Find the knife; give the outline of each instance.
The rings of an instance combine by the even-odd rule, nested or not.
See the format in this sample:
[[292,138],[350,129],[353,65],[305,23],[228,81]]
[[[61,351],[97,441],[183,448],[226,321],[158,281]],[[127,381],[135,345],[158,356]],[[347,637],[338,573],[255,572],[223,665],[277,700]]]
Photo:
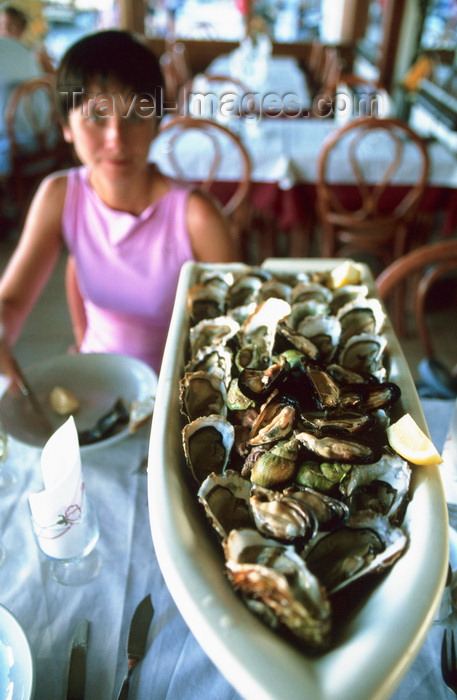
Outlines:
[[137,607],[131,621],[127,646],[128,670],[125,676],[118,696],[118,700],[127,700],[128,696],[131,677],[139,661],[144,657],[147,638],[150,625],[154,612],[150,594],[147,595]]
[[16,382],[22,394],[28,401],[33,409],[35,415],[39,418],[41,425],[49,436],[51,435],[54,429],[42,406],[28,382],[22,370],[14,357],[11,357],[11,361],[16,375]]
[[86,620],[81,620],[78,624],[75,631],[72,644],[69,667],[66,700],[84,700],[85,677],[86,665],[86,654],[88,638],[89,622]]

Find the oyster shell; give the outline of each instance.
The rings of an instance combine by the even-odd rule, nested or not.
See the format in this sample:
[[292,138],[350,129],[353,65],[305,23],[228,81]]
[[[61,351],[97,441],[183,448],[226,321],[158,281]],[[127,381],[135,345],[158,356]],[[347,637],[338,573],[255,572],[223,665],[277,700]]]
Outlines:
[[295,437],[305,448],[318,457],[326,460],[356,464],[368,464],[377,461],[380,457],[380,449],[378,446],[364,443],[355,439],[347,439],[340,437],[333,437],[327,436],[321,437],[305,432],[297,432]]
[[222,474],[211,473],[203,482],[198,492],[198,498],[204,507],[206,513],[212,525],[221,538],[226,537],[232,529],[252,528],[254,524],[250,509],[250,503],[251,487],[249,482],[233,470],[228,469]]
[[219,343],[225,343],[239,331],[240,326],[233,318],[228,316],[220,316],[213,319],[204,319],[191,328],[189,332],[191,359],[195,358],[200,350],[208,346],[213,346]]
[[333,290],[333,295],[330,304],[330,309],[332,314],[337,314],[338,310],[347,304],[358,299],[362,299],[368,296],[369,291],[366,285],[361,284],[359,285],[346,285],[337,289]]
[[344,478],[340,484],[339,489],[352,512],[368,510],[388,518],[391,522],[398,523],[402,522],[407,504],[411,477],[411,469],[405,460],[398,455],[389,453],[383,455],[380,460],[370,465],[354,466]]
[[260,348],[265,355],[267,363],[271,362],[272,353],[276,332],[278,322],[290,313],[290,306],[288,301],[271,297],[257,305],[254,311],[244,322],[241,327],[239,334],[241,346],[245,346],[254,345]]
[[351,336],[342,348],[339,358],[339,363],[344,367],[359,373],[368,373],[378,377],[381,373],[384,377],[385,371],[382,365],[383,355],[387,344],[387,340],[384,336],[362,333],[363,334]]
[[291,497],[303,504],[312,511],[317,522],[319,530],[324,531],[331,531],[343,526],[349,518],[349,508],[341,501],[308,487],[295,485],[284,489],[283,494]]
[[305,318],[297,325],[296,330],[311,341],[318,348],[320,359],[328,363],[335,354],[339,344],[342,330],[339,320],[335,316],[321,315],[309,316]]
[[331,619],[331,608],[325,591],[317,579],[308,569],[305,563],[291,545],[283,545],[274,540],[265,538],[254,529],[233,530],[223,542],[227,575],[234,588],[242,593],[248,606],[269,624],[286,630],[294,637],[302,641],[310,650],[319,651],[328,647],[330,639]]
[[391,566],[402,554],[407,544],[407,537],[401,529],[391,525],[388,519],[378,516],[370,517],[365,513],[350,519],[345,526],[329,534],[316,538],[302,554],[308,567],[327,589],[329,596],[362,577],[371,574],[378,574]]
[[291,296],[291,304],[294,305],[305,301],[312,300],[324,304],[328,306],[332,299],[332,291],[320,283],[303,282],[298,284],[292,289]]
[[341,343],[344,345],[351,336],[356,336],[363,333],[379,335],[385,322],[386,316],[382,306],[379,300],[371,298],[358,298],[353,301],[340,308],[336,317],[341,325]]
[[227,299],[228,307],[232,309],[238,307],[246,305],[257,301],[257,295],[259,290],[264,282],[271,278],[271,274],[258,268],[249,268],[251,269],[238,277],[229,288],[227,295]]
[[225,418],[227,411],[225,377],[221,370],[215,370],[211,372],[200,371],[194,372],[187,372],[180,381],[179,386],[179,397],[182,413],[191,421],[203,416],[214,414],[218,414]]
[[225,345],[220,344],[213,346],[206,346],[197,352],[195,357],[186,365],[185,370],[188,373],[200,371],[211,372],[221,372],[227,386],[230,382],[232,371],[233,355],[231,350]]
[[225,311],[225,302],[226,290],[218,285],[209,282],[205,284],[201,283],[195,285],[189,289],[187,296],[187,308],[189,316],[194,324],[204,319],[212,319],[223,315]]
[[224,471],[227,465],[235,437],[233,424],[218,415],[210,415],[193,421],[185,425],[182,432],[183,449],[187,464],[195,480],[201,484],[207,476],[213,472],[220,473]]
[[310,539],[317,533],[318,523],[313,511],[305,503],[283,493],[269,489],[263,488],[253,483],[251,490],[250,504],[255,524],[257,528],[263,535],[284,541],[293,542],[297,540],[306,541]]

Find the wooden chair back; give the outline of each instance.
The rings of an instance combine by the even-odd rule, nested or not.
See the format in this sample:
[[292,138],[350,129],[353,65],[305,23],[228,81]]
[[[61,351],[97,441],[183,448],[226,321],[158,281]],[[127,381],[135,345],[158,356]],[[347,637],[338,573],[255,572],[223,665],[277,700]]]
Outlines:
[[[351,256],[362,253],[377,257],[384,266],[406,252],[409,241],[410,228],[424,193],[429,173],[429,156],[425,142],[405,123],[395,118],[356,117],[330,134],[324,142],[317,160],[317,210],[321,231],[321,253],[322,257]],[[341,185],[352,185],[355,189],[355,204],[349,205],[341,195]],[[375,170],[369,171],[373,150],[380,161]],[[339,174],[343,167],[347,171],[342,182]],[[364,157],[367,148],[370,152],[370,157]],[[408,167],[406,156],[412,166]]]
[[167,101],[179,103],[182,91],[188,84],[191,79],[192,75],[187,57],[187,52],[184,42],[167,41],[165,50],[160,57],[159,61],[163,76],[165,85],[165,96]]
[[[452,272],[457,272],[457,239],[451,239],[421,246],[395,260],[376,278],[376,284],[379,295],[386,302],[392,301],[394,305],[393,321],[400,335],[404,334],[405,316],[410,310],[400,303],[404,298],[411,300],[417,330],[426,358],[435,358],[435,348],[439,347],[439,338],[432,337],[427,321],[427,298],[432,288],[439,279]],[[405,285],[409,287],[408,294],[403,293]]]
[[64,141],[55,105],[55,78],[50,74],[24,81],[13,92],[6,108],[5,119],[11,154],[11,173],[8,184],[14,199],[21,209],[27,208],[34,190],[42,178],[51,172],[74,163],[72,151],[69,145]]
[[[160,157],[161,167],[165,173],[178,179],[200,185],[205,191],[212,192],[221,202],[224,211],[230,218],[247,202],[250,191],[252,166],[250,157],[243,143],[237,134],[218,122],[208,119],[185,116],[181,116],[162,124],[154,143],[154,150]],[[227,158],[236,159],[238,176],[232,192],[228,199],[221,200],[220,194],[216,193],[218,181],[224,181],[224,163]]]

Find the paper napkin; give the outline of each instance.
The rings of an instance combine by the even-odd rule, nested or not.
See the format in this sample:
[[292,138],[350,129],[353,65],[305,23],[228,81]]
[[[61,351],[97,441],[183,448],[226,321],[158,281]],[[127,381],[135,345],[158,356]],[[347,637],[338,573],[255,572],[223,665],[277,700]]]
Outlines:
[[29,502],[34,530],[40,547],[44,553],[51,557],[59,559],[68,559],[81,555],[83,551],[85,539],[84,514],[87,503],[82,473],[78,434],[73,417],[70,417],[51,437],[43,448],[41,459],[41,465],[44,487],[43,491],[29,495]]

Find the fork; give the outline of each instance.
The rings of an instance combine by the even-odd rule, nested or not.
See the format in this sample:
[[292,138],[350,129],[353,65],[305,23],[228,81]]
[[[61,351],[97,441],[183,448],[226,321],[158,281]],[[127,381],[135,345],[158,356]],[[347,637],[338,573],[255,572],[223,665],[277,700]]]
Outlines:
[[448,630],[445,629],[442,642],[441,655],[441,667],[443,679],[447,686],[457,695],[457,676],[456,655],[455,638],[453,629],[450,632],[450,642],[448,642],[447,636]]

